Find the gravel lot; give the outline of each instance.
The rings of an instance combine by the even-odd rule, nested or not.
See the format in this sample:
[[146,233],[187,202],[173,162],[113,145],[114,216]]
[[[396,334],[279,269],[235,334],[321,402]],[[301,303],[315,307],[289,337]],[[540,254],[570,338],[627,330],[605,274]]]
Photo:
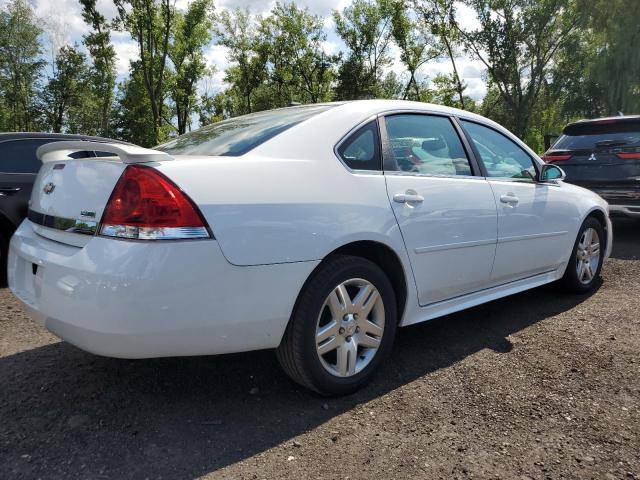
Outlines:
[[272,351],[227,356],[133,361],[100,358],[59,341],[25,317],[8,289],[0,290],[0,478],[313,478],[595,478],[640,479],[640,221],[616,223],[615,257],[605,264],[602,286],[591,296],[566,296],[549,286],[400,331],[392,358],[367,389],[349,398],[325,400],[292,385],[279,369]]

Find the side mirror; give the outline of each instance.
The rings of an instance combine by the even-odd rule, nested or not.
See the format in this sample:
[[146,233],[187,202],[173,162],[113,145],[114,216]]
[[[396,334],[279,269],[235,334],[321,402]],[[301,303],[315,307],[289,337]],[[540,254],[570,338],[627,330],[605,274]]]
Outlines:
[[544,164],[541,169],[540,174],[540,182],[549,182],[556,183],[560,180],[565,180],[566,176],[565,172],[559,167],[555,165],[549,164]]

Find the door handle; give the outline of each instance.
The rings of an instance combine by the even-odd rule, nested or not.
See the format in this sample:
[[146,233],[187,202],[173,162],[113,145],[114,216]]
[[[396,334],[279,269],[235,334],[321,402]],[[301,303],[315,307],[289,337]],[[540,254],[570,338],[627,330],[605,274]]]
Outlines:
[[517,205],[519,201],[519,199],[515,194],[511,193],[506,193],[508,194],[502,195],[500,197],[500,201],[503,203],[513,206]]
[[415,193],[400,193],[393,196],[393,201],[399,203],[420,203],[424,201],[424,197]]

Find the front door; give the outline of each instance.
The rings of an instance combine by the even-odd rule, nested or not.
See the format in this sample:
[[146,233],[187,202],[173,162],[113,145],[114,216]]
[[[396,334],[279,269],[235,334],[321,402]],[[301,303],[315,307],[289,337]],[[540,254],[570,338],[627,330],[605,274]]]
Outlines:
[[536,164],[530,155],[512,140],[492,128],[469,121],[460,121],[474,145],[480,160],[483,164],[496,201],[498,213],[498,242],[492,276],[492,283],[501,284],[553,270],[559,267],[565,260],[573,240],[567,231],[568,219],[573,217],[574,208],[561,193],[558,185],[539,183],[535,180],[537,173]]
[[454,125],[448,117],[410,113],[390,115],[384,118],[385,173],[389,198],[407,248],[417,285],[420,304],[425,305],[473,292],[485,288],[489,281],[496,247],[497,227],[496,207],[491,188],[484,178],[473,175],[473,170]]

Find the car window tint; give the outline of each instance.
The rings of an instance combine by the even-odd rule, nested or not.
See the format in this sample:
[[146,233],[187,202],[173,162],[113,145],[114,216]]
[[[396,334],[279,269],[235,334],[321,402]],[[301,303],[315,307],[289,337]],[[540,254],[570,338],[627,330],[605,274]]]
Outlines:
[[435,175],[458,175],[471,176],[472,172],[467,156],[457,132],[448,118],[440,116],[413,114],[400,114],[386,117],[385,122],[392,155],[398,170],[408,172]]
[[587,150],[591,151],[602,150],[606,150],[612,147],[636,147],[640,146],[640,127],[636,127],[637,131],[580,134],[572,135],[562,135],[551,148],[557,150]]
[[350,168],[358,170],[381,170],[381,160],[377,126],[377,122],[371,122],[359,129],[341,144],[338,150],[339,155]]
[[37,173],[41,167],[41,163],[36,156],[36,151],[38,147],[46,143],[50,143],[52,139],[17,139],[0,142],[0,172],[9,173]]
[[175,139],[153,148],[175,155],[239,156],[244,154],[293,126],[333,107],[326,105],[311,105],[285,108],[255,113],[233,118],[216,123],[182,135]]
[[475,145],[489,177],[510,178],[526,181],[534,181],[536,174],[534,162],[530,155],[513,141],[495,130],[473,122],[463,121],[462,122],[468,134]]

